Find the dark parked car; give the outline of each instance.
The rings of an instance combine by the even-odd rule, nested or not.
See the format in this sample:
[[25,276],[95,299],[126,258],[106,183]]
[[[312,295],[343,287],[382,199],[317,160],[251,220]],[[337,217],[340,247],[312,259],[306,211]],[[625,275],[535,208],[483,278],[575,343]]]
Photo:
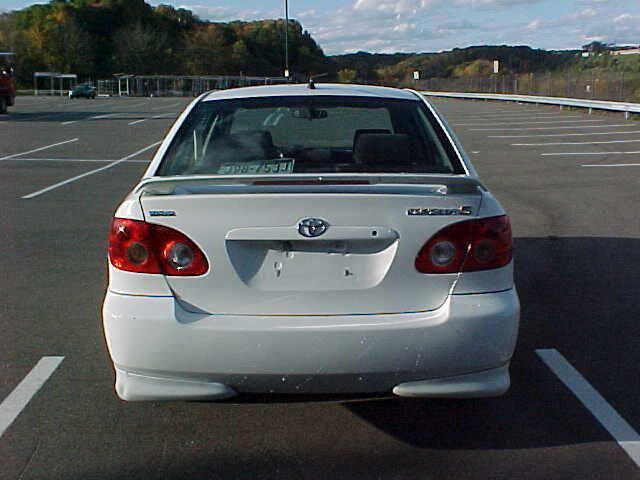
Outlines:
[[14,105],[16,92],[14,66],[14,54],[7,52],[0,52],[0,114],[4,114],[7,113],[7,107]]
[[95,87],[88,85],[78,85],[69,92],[69,99],[79,98],[96,99],[96,91]]

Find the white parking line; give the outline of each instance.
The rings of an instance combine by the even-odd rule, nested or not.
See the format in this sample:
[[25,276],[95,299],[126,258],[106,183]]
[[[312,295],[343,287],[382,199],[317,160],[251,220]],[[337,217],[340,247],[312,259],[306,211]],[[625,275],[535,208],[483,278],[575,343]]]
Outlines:
[[162,142],[158,141],[130,155],[104,166],[67,179],[45,188],[21,197],[23,199],[31,199],[75,181],[83,178],[109,169],[121,163],[125,162],[150,149],[155,147]]
[[636,167],[640,166],[640,163],[628,163],[626,164],[584,164],[580,167],[595,168],[626,167]]
[[559,142],[537,143],[516,143],[510,144],[513,146],[547,146],[570,145],[585,145],[608,144],[613,144],[636,143],[640,143],[640,139],[635,139],[633,140],[625,140],[603,141],[575,142]]
[[[514,120],[510,122],[496,123],[492,123],[492,125],[512,125],[516,123],[523,125],[555,124],[578,123],[593,123],[604,122],[604,119],[600,119],[596,120],[568,120],[538,121],[530,122],[520,121]],[[487,122],[478,124],[478,123],[469,124],[461,123],[454,123],[451,125],[458,126],[485,126]]]
[[150,119],[161,119],[172,118],[178,115],[174,112],[168,112],[170,113],[166,113],[157,115],[151,117],[138,120],[129,123],[128,125],[131,126],[143,123]]
[[495,135],[487,136],[487,138],[537,138],[560,137],[573,137],[582,136],[605,135],[626,135],[640,133],[640,130],[633,130],[629,131],[605,132],[574,133],[552,134],[519,135]]
[[482,116],[466,116],[448,115],[449,118],[460,120],[485,121],[498,120],[541,120],[546,118],[551,119],[581,119],[585,117],[578,115],[569,115],[565,116],[560,114],[539,114],[537,115],[533,115],[523,116],[519,115],[515,116],[498,116],[494,117]]
[[551,153],[542,153],[541,156],[572,156],[593,155],[636,155],[640,154],[640,151],[619,152],[603,151],[601,152],[573,152]]
[[[67,107],[64,111],[46,115],[50,117],[65,116],[69,114],[81,114],[86,110],[86,105],[79,105],[58,104],[57,106]],[[65,121],[60,124],[64,126],[74,124],[79,122],[83,119],[77,119],[75,120]]]
[[153,119],[160,119],[173,118],[178,115],[177,114],[176,112],[170,112],[162,114],[161,114],[150,117]]
[[448,113],[470,116],[502,117],[517,116],[552,116],[579,115],[579,113],[575,112],[548,111],[548,112],[533,110],[511,110],[507,112],[500,113],[488,112],[479,112],[467,110],[463,111],[450,112]]
[[[91,163],[110,163],[118,160],[110,159],[88,159],[66,158],[21,158],[12,159],[12,161],[17,162],[64,162]],[[143,160],[127,160],[122,163],[148,163],[152,160]]]
[[626,452],[636,465],[640,467],[640,436],[581,374],[555,349],[535,350],[538,355],[549,368],[578,399],[611,435],[622,449]]
[[[119,115],[127,115],[131,113],[127,111],[120,111],[107,114],[103,114],[89,117],[89,119],[97,120],[101,119],[105,119],[115,117]],[[141,102],[130,105],[122,105],[129,109],[139,107],[147,104],[149,102]],[[117,103],[112,106],[119,106]],[[127,119],[124,116],[123,119]]]
[[67,140],[46,146],[34,149],[26,152],[18,153],[10,155],[0,158],[0,161],[7,160],[25,155],[38,152],[58,146],[66,144],[75,142],[79,140],[77,137],[73,139]]
[[119,115],[125,114],[128,112],[115,112],[115,113],[99,115],[95,116],[91,116],[90,119],[104,119],[113,117]]
[[0,438],[18,416],[28,403],[55,371],[64,359],[62,356],[47,356],[41,358],[29,373],[7,397],[0,404]]
[[543,130],[577,129],[598,128],[628,127],[632,127],[637,128],[637,125],[631,124],[613,124],[609,125],[601,125],[567,126],[545,127],[530,127],[508,128],[503,128],[499,127],[493,128],[469,129],[469,131],[493,131],[497,130],[510,131]]

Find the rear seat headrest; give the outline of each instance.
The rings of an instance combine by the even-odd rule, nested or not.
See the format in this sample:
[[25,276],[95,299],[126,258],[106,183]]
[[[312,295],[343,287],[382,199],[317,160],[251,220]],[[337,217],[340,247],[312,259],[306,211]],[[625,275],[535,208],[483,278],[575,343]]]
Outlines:
[[269,131],[247,131],[222,136],[217,138],[212,141],[207,150],[207,159],[216,162],[240,161],[265,160],[276,157],[277,153],[274,145],[272,136]]
[[353,143],[353,149],[355,152],[355,146],[360,136],[366,134],[392,134],[391,130],[385,129],[359,129],[355,131]]
[[357,137],[353,152],[354,158],[357,163],[374,166],[375,165],[387,164],[391,167],[401,165],[406,166],[412,164],[411,146],[410,137],[404,134],[363,133]]

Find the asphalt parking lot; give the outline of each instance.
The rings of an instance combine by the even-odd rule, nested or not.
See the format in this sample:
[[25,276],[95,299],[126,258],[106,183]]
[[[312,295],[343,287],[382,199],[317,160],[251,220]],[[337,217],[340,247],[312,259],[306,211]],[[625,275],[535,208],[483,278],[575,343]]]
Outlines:
[[510,214],[516,239],[516,281],[523,306],[521,336],[512,368],[513,387],[504,398],[471,401],[257,397],[223,403],[166,403],[126,404],[117,399],[113,390],[114,376],[102,334],[100,311],[106,284],[106,233],[113,211],[143,172],[155,148],[188,99],[162,98],[98,99],[94,101],[22,97],[8,115],[0,116],[0,243],[2,303],[0,313],[0,479],[50,479],[259,479],[263,478],[348,479],[640,479],[640,372],[640,337],[638,300],[640,289],[640,123],[614,115],[512,104],[455,100],[433,101],[455,128],[484,181]]

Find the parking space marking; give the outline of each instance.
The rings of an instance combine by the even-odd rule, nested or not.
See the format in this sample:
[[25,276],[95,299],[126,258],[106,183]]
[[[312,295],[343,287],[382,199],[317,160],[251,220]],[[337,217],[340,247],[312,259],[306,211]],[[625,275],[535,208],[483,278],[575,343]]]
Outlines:
[[110,118],[118,115],[122,115],[128,113],[126,112],[115,112],[115,113],[92,116],[91,115],[90,119],[96,119],[94,120]]
[[6,156],[0,158],[0,161],[8,160],[25,155],[35,153],[66,144],[75,142],[79,140],[79,138],[72,139],[56,143],[42,147],[37,148],[26,152],[18,153]]
[[166,119],[173,118],[177,117],[178,113],[176,112],[166,112],[168,113],[159,114],[152,117],[154,119]]
[[[105,119],[115,117],[121,115],[127,115],[131,112],[123,111],[116,111],[116,112],[88,117],[88,119],[95,120]],[[140,107],[145,105],[149,102],[143,101],[145,102],[140,102],[135,104],[129,105],[123,105],[129,109]],[[82,120],[74,120],[76,121],[62,123],[65,124],[69,124],[77,122]],[[118,107],[120,104],[115,103],[109,106]],[[122,119],[126,119],[126,117],[122,117]]]
[[127,125],[131,126],[139,124],[145,122],[150,119],[166,119],[175,117],[177,114],[174,112],[168,112],[170,113],[166,113],[152,116],[152,117],[145,118],[131,122]]
[[[18,162],[61,162],[94,163],[110,163],[118,160],[110,159],[89,159],[67,158],[16,158],[11,161]],[[137,160],[127,160],[121,163],[150,163],[151,160],[144,160],[141,159]]]
[[45,188],[21,197],[23,199],[31,199],[70,183],[94,174],[104,171],[129,160],[159,145],[163,141],[158,141],[136,152],[102,167],[83,173],[52,185]]
[[597,135],[627,135],[640,133],[640,130],[633,130],[629,131],[603,132],[575,133],[551,134],[518,135],[491,135],[486,138],[511,138],[509,139],[518,138],[539,138],[562,137],[592,136]]
[[640,154],[640,151],[618,152],[604,151],[599,152],[565,152],[543,153],[539,154],[542,156],[571,156],[592,155],[636,155]]
[[571,129],[575,130],[591,128],[603,128],[626,127],[632,127],[637,128],[637,125],[631,124],[611,124],[607,125],[601,125],[567,126],[545,127],[529,127],[507,128],[498,127],[492,128],[473,129],[469,129],[469,131],[493,131],[497,130],[510,131],[517,131],[540,130],[550,130]]
[[22,381],[18,385],[0,404],[0,438],[19,415],[29,402],[56,370],[63,361],[65,357],[61,356],[46,356],[41,358],[38,362]]
[[594,168],[626,167],[636,167],[640,166],[640,163],[627,163],[625,164],[587,164],[581,165],[581,167]]
[[534,115],[520,116],[522,115],[514,116],[467,116],[447,115],[448,118],[460,120],[485,121],[489,121],[496,120],[500,121],[505,120],[532,120],[555,119],[581,119],[585,117],[578,115],[547,114],[536,114]]
[[[509,122],[503,122],[491,123],[494,125],[512,125],[516,123],[523,125],[556,124],[579,123],[595,123],[604,122],[604,119],[600,119],[596,120],[569,120],[535,121],[532,122],[524,121],[513,120]],[[451,125],[458,126],[482,126],[486,125],[486,121],[485,123],[474,123],[470,124],[460,123],[454,123]]]
[[[65,110],[54,112],[38,115],[29,119],[31,121],[41,120],[47,118],[53,118],[66,116],[70,114],[80,114],[84,112],[86,105],[71,105],[68,103],[60,102],[56,100],[44,105],[51,109],[58,107]],[[65,121],[60,124],[64,125],[69,125],[81,121],[81,119],[76,120]],[[117,105],[113,103],[102,103],[101,106],[105,106],[112,107]]]
[[514,146],[547,146],[570,145],[587,145],[610,144],[638,143],[639,143],[640,139],[635,139],[631,140],[625,140],[603,141],[575,142],[560,142],[538,143],[514,143],[510,145]]
[[578,371],[555,349],[535,350],[538,355],[549,368],[578,399],[610,434],[635,463],[640,468],[640,436]]

